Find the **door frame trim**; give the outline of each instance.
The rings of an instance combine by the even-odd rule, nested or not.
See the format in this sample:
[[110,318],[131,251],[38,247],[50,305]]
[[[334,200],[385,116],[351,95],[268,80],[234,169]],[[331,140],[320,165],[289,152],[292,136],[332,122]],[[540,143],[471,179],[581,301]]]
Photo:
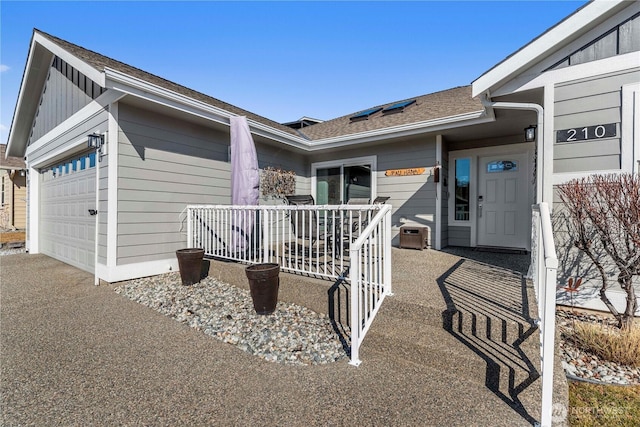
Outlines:
[[356,166],[366,164],[371,164],[371,195],[372,201],[377,195],[377,155],[373,155],[369,156],[366,156],[333,160],[320,162],[311,163],[311,193],[315,200],[317,200],[316,188],[317,182],[317,169],[336,167],[341,167],[341,174],[343,173],[342,168],[345,166]]
[[[534,169],[533,164],[535,148],[534,143],[516,143],[504,145],[452,151],[449,152],[449,181],[451,186],[455,186],[455,160],[462,158],[470,158],[470,179],[469,188],[470,198],[473,202],[470,205],[469,221],[463,221],[455,220],[454,212],[455,200],[455,190],[449,191],[448,200],[448,226],[465,227],[470,227],[470,247],[477,247],[477,235],[478,231],[477,210],[478,184],[479,175],[478,164],[478,159],[481,157],[497,155],[526,154],[529,165],[529,174],[532,175]],[[529,201],[532,205],[535,196],[534,187],[532,184],[529,188]],[[530,240],[526,249],[530,251]]]

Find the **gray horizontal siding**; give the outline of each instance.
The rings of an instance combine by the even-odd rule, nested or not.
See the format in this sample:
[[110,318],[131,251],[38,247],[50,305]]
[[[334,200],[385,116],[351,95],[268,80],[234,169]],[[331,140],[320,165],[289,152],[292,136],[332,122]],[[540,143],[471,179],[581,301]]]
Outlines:
[[622,72],[574,81],[557,85],[555,89],[554,118],[554,129],[557,130],[586,127],[600,124],[615,123],[617,127],[617,137],[606,139],[556,143],[554,149],[554,172],[558,173],[621,169],[621,133],[620,129],[621,117],[621,89],[624,84],[640,81],[640,68],[630,71]]
[[[435,137],[419,137],[399,143],[361,147],[337,152],[316,154],[310,159],[310,163],[377,155],[377,169],[376,175],[377,196],[387,196],[391,198],[385,203],[393,205],[392,220],[394,234],[397,234],[399,227],[403,225],[419,225],[431,227],[431,246],[434,247],[435,230],[436,198],[435,184],[431,175],[431,169],[435,164]],[[422,168],[426,168],[425,174],[412,176],[386,176],[385,171],[391,169]]]
[[446,179],[448,181],[449,169],[448,151],[443,143],[442,164],[440,174],[442,193],[440,196],[441,204],[441,247],[448,247],[448,199],[449,199],[448,195],[449,187],[444,185]]
[[452,246],[456,246],[471,247],[471,227],[455,226],[448,226],[448,245]]
[[186,246],[186,234],[180,232],[179,216],[187,204],[230,204],[230,165],[227,161],[229,141],[228,133],[142,110],[120,102],[119,113],[120,134],[119,139],[117,265],[174,258],[176,250]]

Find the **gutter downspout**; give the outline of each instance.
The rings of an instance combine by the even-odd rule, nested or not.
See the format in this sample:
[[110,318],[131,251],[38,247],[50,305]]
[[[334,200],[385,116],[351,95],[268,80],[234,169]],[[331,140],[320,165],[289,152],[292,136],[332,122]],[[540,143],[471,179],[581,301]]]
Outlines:
[[534,103],[498,102],[489,101],[487,94],[482,98],[482,104],[486,107],[498,109],[527,110],[537,112],[536,148],[537,153],[536,164],[537,168],[536,173],[536,203],[547,202],[551,205],[552,201],[543,188],[544,176],[546,172],[551,170],[551,164],[547,169],[547,157],[550,153],[545,152],[544,147],[544,110],[542,106]]
[[[545,427],[552,425],[554,367],[555,337],[555,289],[545,289],[543,294],[547,297],[537,303],[545,305],[542,315],[541,340],[541,373],[542,378],[541,417],[540,422],[535,424]],[[548,206],[553,206],[552,193],[544,187],[552,188],[547,184],[551,178],[552,170],[552,148],[547,150],[544,143],[544,108],[536,103],[494,102],[489,100],[488,93],[481,99],[484,106],[490,108],[521,110],[528,110],[537,112],[537,121],[536,144],[537,149],[536,162],[536,203],[548,202]]]

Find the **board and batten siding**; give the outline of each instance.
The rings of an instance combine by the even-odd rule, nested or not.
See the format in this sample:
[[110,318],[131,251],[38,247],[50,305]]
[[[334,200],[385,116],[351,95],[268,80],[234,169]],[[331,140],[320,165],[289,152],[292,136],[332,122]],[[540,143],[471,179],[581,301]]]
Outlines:
[[30,141],[35,141],[80,110],[102,93],[105,90],[65,62],[55,57],[41,96],[41,101],[35,117]]
[[229,142],[229,132],[220,131],[141,109],[121,102],[119,108],[118,202],[117,265],[175,258],[175,251],[186,246],[186,222],[181,232],[180,214],[188,204],[230,204],[230,165],[227,161]]
[[555,131],[611,123],[616,123],[616,136],[611,138],[592,139],[583,141],[554,143],[554,173],[563,173],[608,170],[617,170],[621,168],[621,91],[623,85],[640,81],[640,68],[632,70],[593,77],[555,85],[554,126]]
[[[388,196],[391,198],[385,203],[393,205],[392,218],[392,230],[394,238],[394,244],[398,244],[399,227],[404,225],[423,226],[429,227],[431,231],[431,247],[434,247],[436,203],[436,184],[433,180],[433,170],[436,160],[436,146],[435,137],[418,137],[401,142],[370,146],[361,146],[356,149],[351,149],[337,152],[317,154],[310,158],[310,163],[346,159],[377,155],[377,169],[375,173],[377,192],[377,196]],[[425,172],[421,175],[407,176],[386,176],[385,172],[390,169],[425,168]]]

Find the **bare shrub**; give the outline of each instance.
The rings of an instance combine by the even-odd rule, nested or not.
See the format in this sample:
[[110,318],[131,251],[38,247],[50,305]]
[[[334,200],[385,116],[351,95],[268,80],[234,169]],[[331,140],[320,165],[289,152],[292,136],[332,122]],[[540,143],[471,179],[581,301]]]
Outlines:
[[[619,328],[631,328],[637,305],[633,281],[640,273],[640,175],[627,173],[622,174],[592,175],[586,178],[572,180],[567,183],[558,186],[559,194],[567,209],[569,230],[574,241],[574,246],[587,255],[596,268],[601,279],[600,298],[618,322]],[[616,269],[617,281],[626,293],[626,306],[624,312],[619,312],[607,297],[606,292],[609,287],[607,268],[610,264]]]

